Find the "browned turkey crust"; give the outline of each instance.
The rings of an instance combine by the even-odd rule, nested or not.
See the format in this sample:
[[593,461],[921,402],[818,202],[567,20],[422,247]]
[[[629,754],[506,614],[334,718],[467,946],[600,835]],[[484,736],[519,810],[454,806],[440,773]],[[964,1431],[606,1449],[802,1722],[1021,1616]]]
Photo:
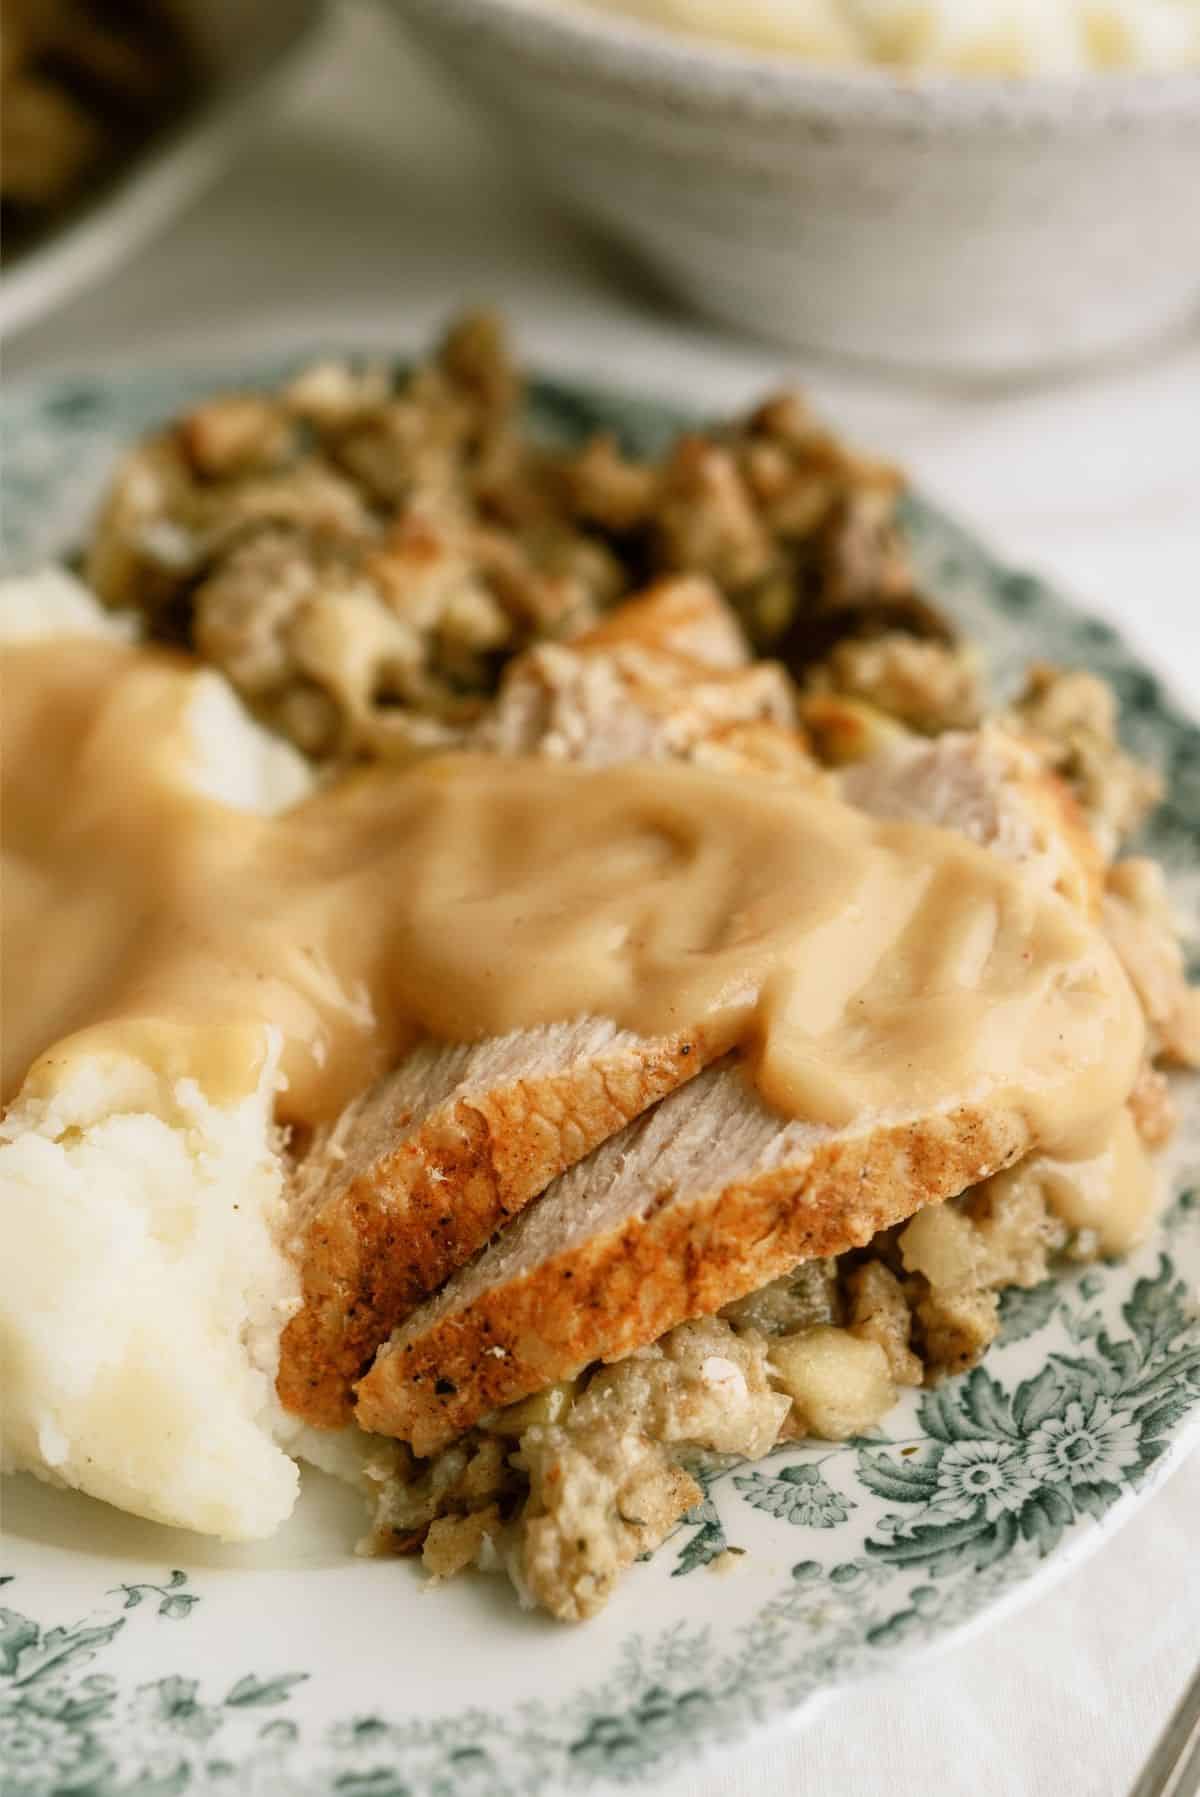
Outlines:
[[577,1166],[394,1335],[358,1388],[357,1421],[367,1430],[406,1439],[420,1456],[432,1453],[484,1415],[598,1359],[612,1361],[652,1341],[685,1317],[709,1314],[812,1256],[833,1256],[867,1243],[876,1233],[1012,1163],[1033,1145],[1027,1118],[1001,1100],[839,1132],[783,1121],[765,1107],[736,1064],[722,1061]]
[[512,1216],[575,1162],[701,1069],[718,1049],[699,1030],[656,1041],[638,1037],[602,1019],[521,1032],[486,1044],[422,1047],[394,1074],[352,1103],[307,1159],[298,1182],[302,1307],[283,1332],[277,1390],[283,1405],[317,1426],[338,1427],[350,1419],[353,1385],[391,1330]]

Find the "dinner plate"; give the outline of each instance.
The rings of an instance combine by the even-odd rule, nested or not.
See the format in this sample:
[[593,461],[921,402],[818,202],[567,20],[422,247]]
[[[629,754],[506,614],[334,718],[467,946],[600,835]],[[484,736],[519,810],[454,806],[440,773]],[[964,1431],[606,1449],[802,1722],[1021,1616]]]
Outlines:
[[[1171,1192],[1160,1231],[1128,1262],[1090,1266],[1004,1298],[1002,1337],[974,1372],[905,1398],[872,1435],[843,1444],[790,1445],[711,1480],[702,1503],[591,1624],[571,1629],[520,1610],[507,1583],[478,1574],[432,1590],[412,1562],[356,1559],[358,1500],[322,1476],[308,1474],[296,1518],[270,1543],[233,1548],[145,1523],[23,1477],[5,1482],[0,1582],[0,1786],[7,1797],[167,1797],[177,1792],[350,1793],[354,1797],[512,1797],[659,1780],[675,1763],[794,1716],[838,1688],[1001,1616],[1101,1543],[1134,1512],[1200,1433],[1200,1089],[1181,1083],[1185,1125],[1170,1155]],[[1108,627],[1074,611],[1037,578],[1008,568],[942,514],[913,499],[909,524],[927,587],[987,653],[1001,690],[1032,656],[1095,669],[1118,691],[1129,745],[1164,768],[1170,792],[1144,843],[1170,870],[1175,897],[1191,925],[1200,921],[1200,731],[1174,710],[1158,684]],[[71,548],[121,442],[214,386],[278,378],[282,364],[13,386],[0,402],[5,441],[3,557],[10,568]],[[682,422],[663,408],[574,387],[539,384],[530,403],[539,428],[568,437],[600,424],[649,449]]]

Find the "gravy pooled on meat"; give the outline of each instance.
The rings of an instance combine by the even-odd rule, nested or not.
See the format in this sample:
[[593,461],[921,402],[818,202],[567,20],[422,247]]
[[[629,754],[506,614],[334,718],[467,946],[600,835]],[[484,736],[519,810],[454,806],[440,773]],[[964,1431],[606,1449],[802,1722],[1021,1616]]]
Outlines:
[[762,1095],[783,1114],[838,1128],[857,1115],[934,1108],[960,1094],[1013,1096],[1051,1153],[1093,1154],[1140,1065],[1143,1023],[1128,979],[1092,922],[987,851],[932,825],[876,821],[831,796],[682,766],[567,767],[540,760],[463,755],[347,776],[275,819],[252,816],[198,793],[181,777],[186,665],[160,651],[63,641],[10,649],[5,656],[6,1093],[27,1075],[45,1088],[78,1056],[132,1051],[162,1072],[229,1096],[253,1089],[272,1027],[283,1035],[281,1119],[310,1125],[328,1118],[422,1033],[463,1040],[578,1015],[606,1016],[647,1034],[704,1026],[748,1047]]

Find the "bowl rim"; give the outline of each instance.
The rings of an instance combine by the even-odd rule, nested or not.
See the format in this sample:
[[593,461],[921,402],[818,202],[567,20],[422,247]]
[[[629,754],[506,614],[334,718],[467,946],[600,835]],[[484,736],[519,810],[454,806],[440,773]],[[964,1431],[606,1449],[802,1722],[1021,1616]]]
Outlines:
[[1180,116],[1200,121],[1200,68],[1166,71],[1144,70],[1002,77],[958,75],[948,71],[920,70],[900,74],[876,64],[830,67],[797,57],[677,31],[581,0],[391,0],[401,15],[479,37],[558,73],[585,71],[594,84],[649,88],[678,105],[724,106],[767,114],[817,114],[833,119],[868,113],[880,123],[910,123],[934,114],[947,122],[1063,125],[1064,120],[1108,125]]

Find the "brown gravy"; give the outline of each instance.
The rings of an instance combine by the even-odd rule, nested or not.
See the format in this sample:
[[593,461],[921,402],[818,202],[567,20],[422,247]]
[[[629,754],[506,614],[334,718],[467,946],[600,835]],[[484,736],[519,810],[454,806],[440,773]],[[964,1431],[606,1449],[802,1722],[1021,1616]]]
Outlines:
[[1130,1089],[1142,1051],[1142,1018],[1127,979],[1097,929],[1069,904],[961,836],[925,825],[875,821],[831,796],[672,764],[585,770],[537,759],[460,756],[350,775],[276,818],[251,815],[195,791],[188,710],[196,677],[187,663],[157,652],[79,639],[8,648],[3,655],[3,1092],[52,1088],[79,1055],[132,1054],[171,1078],[189,1075],[222,1101],[253,1089],[273,1029],[282,1041],[280,1117],[309,1124],[329,1117],[423,1033],[463,1040],[585,1014],[606,1015],[648,1036],[705,1025],[748,1049],[763,1096],[787,1115],[836,1126],[865,1113],[899,1116],[1002,1090],[1027,1109],[1040,1141],[1059,1155],[1092,1152]]

